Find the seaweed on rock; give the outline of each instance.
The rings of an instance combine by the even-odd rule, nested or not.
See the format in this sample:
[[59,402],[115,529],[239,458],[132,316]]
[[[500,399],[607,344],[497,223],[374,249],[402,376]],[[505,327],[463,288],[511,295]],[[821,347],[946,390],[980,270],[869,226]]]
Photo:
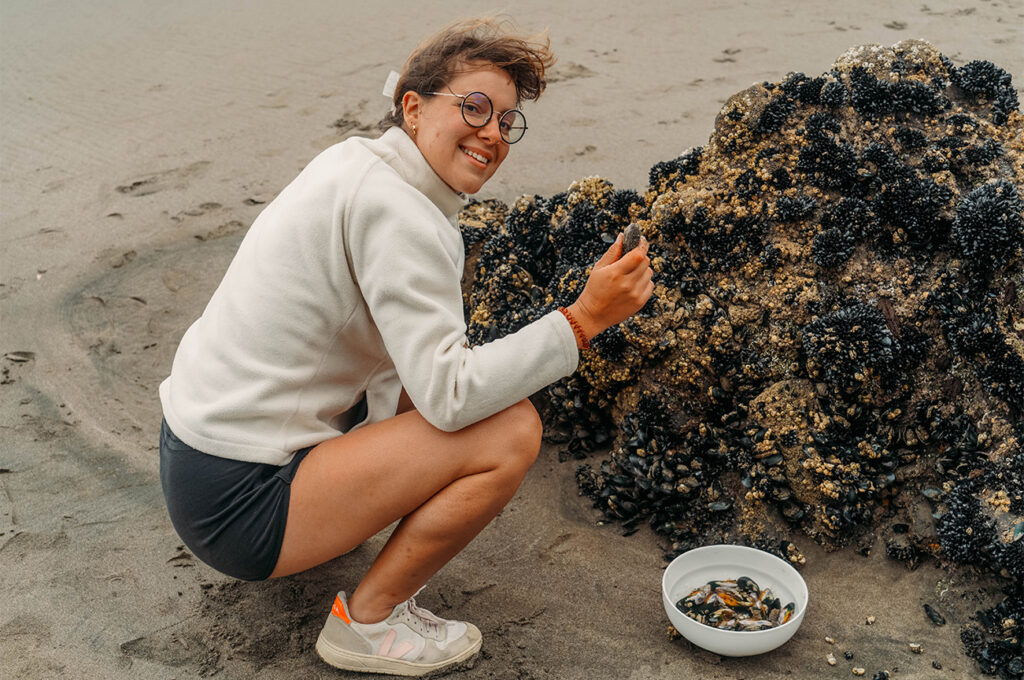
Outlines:
[[[463,211],[462,227],[484,230],[467,258],[466,302],[471,342],[486,342],[576,299],[595,260],[631,221],[649,241],[656,286],[649,304],[636,316],[595,338],[575,374],[545,390],[543,414],[548,438],[561,444],[567,458],[607,449],[606,459],[578,466],[578,485],[602,513],[630,533],[646,523],[666,540],[669,556],[709,542],[744,542],[799,561],[798,534],[832,549],[884,534],[887,555],[914,567],[924,558],[988,569],[1020,584],[1024,559],[1024,282],[1024,121],[1009,74],[986,61],[957,66],[925,42],[908,40],[889,48],[869,46],[850,49],[820,78],[795,73],[778,82],[757,84],[726,101],[707,145],[653,166],[645,192],[617,190],[600,177],[584,178],[553,198],[523,197],[507,208],[479,203]],[[1021,595],[1019,588],[964,633],[965,648],[985,671],[1020,678],[1020,651]]]

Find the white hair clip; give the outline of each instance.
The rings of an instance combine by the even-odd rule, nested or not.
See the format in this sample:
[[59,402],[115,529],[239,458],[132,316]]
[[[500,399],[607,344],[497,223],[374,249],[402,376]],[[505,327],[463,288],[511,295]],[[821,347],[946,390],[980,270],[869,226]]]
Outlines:
[[400,75],[397,71],[391,70],[389,73],[385,82],[382,94],[390,99],[393,99]]

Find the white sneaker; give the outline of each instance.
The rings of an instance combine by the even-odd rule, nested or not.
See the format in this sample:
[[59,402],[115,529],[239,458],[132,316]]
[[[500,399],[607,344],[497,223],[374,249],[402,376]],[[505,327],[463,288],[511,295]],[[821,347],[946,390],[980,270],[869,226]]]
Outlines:
[[317,652],[325,662],[335,667],[348,670],[407,676],[420,676],[445,669],[470,659],[479,651],[481,644],[481,632],[471,623],[445,620],[416,605],[413,598],[396,606],[385,620],[377,623],[365,624],[353,621],[348,612],[346,593],[339,592],[316,644]]

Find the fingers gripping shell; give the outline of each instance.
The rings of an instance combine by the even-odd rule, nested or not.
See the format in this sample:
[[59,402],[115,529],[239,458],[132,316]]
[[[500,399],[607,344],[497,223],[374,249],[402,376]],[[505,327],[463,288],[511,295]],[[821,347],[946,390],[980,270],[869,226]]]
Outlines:
[[624,231],[622,250],[621,254],[624,255],[634,249],[639,245],[641,236],[639,228],[635,222],[629,225]]

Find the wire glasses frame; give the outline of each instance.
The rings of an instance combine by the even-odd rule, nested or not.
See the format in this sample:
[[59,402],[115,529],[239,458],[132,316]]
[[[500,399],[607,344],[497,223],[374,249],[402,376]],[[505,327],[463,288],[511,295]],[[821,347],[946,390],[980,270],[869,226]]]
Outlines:
[[[473,92],[463,95],[451,93],[435,92],[425,92],[424,95],[437,95],[455,97],[462,99],[460,108],[463,119],[470,127],[479,128],[486,126],[490,121],[494,113],[493,103],[487,95],[481,92]],[[502,138],[507,144],[513,144],[521,140],[527,129],[525,114],[517,109],[511,109],[499,114],[499,131]]]

